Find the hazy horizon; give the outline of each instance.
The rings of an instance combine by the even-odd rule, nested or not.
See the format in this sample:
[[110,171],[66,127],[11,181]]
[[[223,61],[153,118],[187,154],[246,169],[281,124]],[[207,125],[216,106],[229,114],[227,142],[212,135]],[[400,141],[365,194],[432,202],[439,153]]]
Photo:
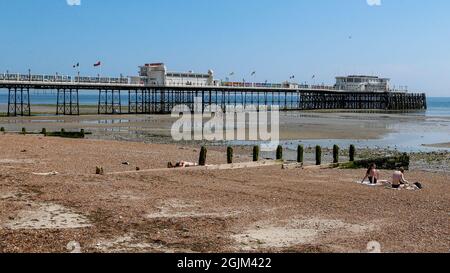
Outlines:
[[[137,66],[150,62],[164,62],[170,71],[189,71],[204,72],[213,68],[218,79],[224,79],[234,72],[233,81],[257,81],[282,82],[294,74],[297,82],[334,84],[334,76],[353,74],[377,75],[392,78],[392,85],[409,87],[410,91],[425,92],[431,97],[448,97],[450,82],[448,75],[450,71],[450,18],[447,14],[450,9],[450,2],[445,0],[424,1],[420,0],[323,0],[309,1],[287,0],[280,1],[270,0],[194,0],[112,1],[92,0],[49,0],[45,1],[18,0],[1,2],[0,28],[4,38],[1,44],[0,74],[6,71],[24,73],[31,69],[33,73],[60,73],[74,75],[76,71],[72,66],[79,62],[82,75],[137,75]],[[102,66],[96,70],[92,65],[101,60]]]

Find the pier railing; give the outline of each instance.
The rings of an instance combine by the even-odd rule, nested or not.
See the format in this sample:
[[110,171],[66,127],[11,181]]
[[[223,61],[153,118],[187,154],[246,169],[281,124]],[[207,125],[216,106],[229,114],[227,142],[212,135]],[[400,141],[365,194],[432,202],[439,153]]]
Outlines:
[[[25,83],[37,85],[42,84],[47,84],[57,86],[69,85],[82,86],[123,86],[146,87],[159,87],[155,85],[145,85],[143,80],[135,80],[140,78],[138,77],[123,77],[122,75],[119,77],[103,77],[99,75],[94,77],[90,76],[79,76],[61,75],[57,74],[53,75],[39,75],[12,73],[0,73],[0,83],[6,84]],[[287,82],[283,83],[271,83],[241,82],[233,82],[221,81],[211,85],[199,83],[180,83],[168,82],[162,86],[169,87],[213,87],[236,88],[249,88],[260,89],[264,88],[271,89],[295,89],[308,90],[331,91],[346,91],[339,86],[335,86],[322,84],[300,84]],[[387,92],[398,92],[407,93],[408,91],[406,86],[396,88],[392,88]]]

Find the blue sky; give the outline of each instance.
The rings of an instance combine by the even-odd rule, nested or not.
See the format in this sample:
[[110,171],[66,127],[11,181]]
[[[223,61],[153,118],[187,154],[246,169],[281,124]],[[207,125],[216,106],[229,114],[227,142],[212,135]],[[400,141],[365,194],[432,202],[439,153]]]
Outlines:
[[[224,79],[231,71],[236,73],[232,79],[237,81],[246,80],[278,82],[286,80],[294,74],[299,82],[312,82],[311,75],[316,75],[315,83],[333,83],[335,75],[352,74],[376,74],[392,78],[395,85],[408,85],[411,90],[424,91],[433,96],[450,96],[450,0],[381,0],[381,6],[369,6],[366,0],[118,0],[81,0],[80,6],[69,6],[66,0],[0,0],[0,31],[2,35],[0,62],[0,71],[26,72],[30,67],[34,73],[55,73],[76,74],[71,65],[79,61],[81,65],[81,73],[88,75],[137,75],[137,66],[147,62],[165,62],[170,70],[205,72],[213,68],[218,78]],[[104,66],[96,70],[91,65],[100,59]],[[251,71],[257,71],[256,76],[250,77]]]

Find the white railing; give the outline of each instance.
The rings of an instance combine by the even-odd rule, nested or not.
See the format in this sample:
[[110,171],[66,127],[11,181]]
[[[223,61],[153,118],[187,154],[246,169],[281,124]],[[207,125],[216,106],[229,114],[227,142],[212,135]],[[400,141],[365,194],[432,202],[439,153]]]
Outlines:
[[[39,75],[2,73],[4,74],[0,74],[0,82],[7,83],[49,83],[57,85],[69,84],[78,85],[118,85],[141,86],[145,86],[145,82],[141,81],[138,83],[132,82],[132,77],[98,77],[71,76],[54,74],[56,75]],[[263,88],[272,89],[305,89],[321,91],[346,91],[337,86],[321,85],[310,85],[306,84],[284,83],[279,84],[269,83],[258,83],[236,82],[220,82],[216,81],[213,85],[209,85],[202,83],[197,84],[193,83],[188,84],[176,83],[172,82],[164,85],[168,87],[213,87],[236,88],[252,88],[259,89]],[[394,87],[387,92],[408,92],[407,87],[394,88]],[[372,91],[375,92],[383,92],[381,91]],[[155,85],[147,85],[150,86],[157,86]]]
[[20,74],[4,74],[0,74],[0,82],[22,82],[45,83],[82,83],[113,84],[130,84],[130,78],[126,77],[90,77],[76,76],[74,77],[66,75],[42,75]]

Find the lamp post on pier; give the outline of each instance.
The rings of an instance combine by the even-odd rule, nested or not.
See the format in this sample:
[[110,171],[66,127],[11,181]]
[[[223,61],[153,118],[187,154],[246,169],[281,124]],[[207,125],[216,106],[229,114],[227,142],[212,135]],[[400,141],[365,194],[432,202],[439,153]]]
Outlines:
[[252,83],[252,87],[256,86],[255,85],[255,79],[256,71],[254,71],[251,73],[251,77],[253,77]]

